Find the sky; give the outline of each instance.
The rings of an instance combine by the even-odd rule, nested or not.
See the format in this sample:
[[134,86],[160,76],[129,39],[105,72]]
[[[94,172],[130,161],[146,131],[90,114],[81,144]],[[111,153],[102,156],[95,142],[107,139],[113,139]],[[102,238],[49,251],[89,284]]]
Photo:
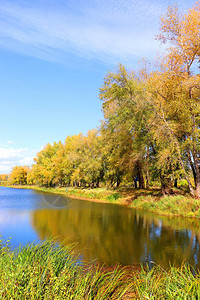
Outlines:
[[184,12],[193,6],[196,1],[188,0],[88,0],[21,0],[0,0],[0,105],[1,109],[0,122],[0,173],[9,173],[15,165],[31,165],[36,154],[48,143],[64,141],[67,136],[80,133],[87,134],[88,130],[98,127],[102,118],[101,103],[98,97],[99,90],[107,73],[116,70],[118,64],[122,63],[129,68],[134,69],[142,58],[153,59],[164,49],[155,38],[159,32],[160,16],[164,14],[168,6],[177,3],[180,10]]

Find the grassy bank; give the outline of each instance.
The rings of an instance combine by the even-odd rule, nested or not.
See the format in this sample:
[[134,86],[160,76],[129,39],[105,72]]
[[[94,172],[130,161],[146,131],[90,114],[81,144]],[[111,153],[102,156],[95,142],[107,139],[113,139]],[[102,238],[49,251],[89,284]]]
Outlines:
[[33,245],[33,244],[11,251],[7,245],[1,244],[0,255],[0,289],[1,299],[69,299],[84,300],[125,299],[199,299],[200,295],[200,276],[198,272],[195,276],[189,266],[184,265],[180,268],[171,267],[167,272],[160,267],[155,267],[150,270],[146,267],[138,269],[131,267],[122,268],[118,266],[110,269],[102,268],[93,264],[89,265],[84,263],[80,263],[76,254],[70,246],[63,248],[48,241],[43,244]]
[[158,214],[172,217],[179,216],[185,217],[200,218],[200,200],[192,198],[188,193],[182,190],[176,190],[174,195],[168,196],[163,197],[160,192],[159,188],[155,188],[145,189],[141,190],[132,188],[125,188],[125,187],[117,189],[96,188],[92,189],[86,188],[85,189],[81,188],[49,188],[34,186],[11,186],[17,188],[23,188],[32,189],[44,192],[49,192],[58,194],[62,194],[69,197],[91,201],[107,203],[112,203],[121,205],[125,205],[133,208],[145,210]]
[[155,197],[149,196],[141,196],[136,199],[131,203],[131,207],[146,210],[157,214],[175,217],[176,216],[189,217],[196,218],[200,218],[200,200],[189,197],[187,196],[178,195],[174,196],[167,196],[156,199]]
[[123,199],[120,200],[121,196],[122,197],[121,193],[112,189],[100,188],[96,188],[92,189],[86,188],[85,189],[81,188],[74,188],[70,187],[68,188],[64,187],[50,188],[36,186],[22,185],[12,185],[8,187],[14,188],[31,189],[43,192],[48,192],[57,194],[61,194],[69,197],[79,199],[90,200],[98,202],[112,203],[123,204]]

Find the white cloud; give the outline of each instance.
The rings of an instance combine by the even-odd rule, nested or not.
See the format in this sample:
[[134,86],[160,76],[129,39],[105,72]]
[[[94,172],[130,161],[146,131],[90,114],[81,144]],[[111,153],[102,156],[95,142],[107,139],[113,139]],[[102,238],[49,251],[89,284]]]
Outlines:
[[40,149],[17,148],[11,147],[2,147],[1,145],[0,150],[0,174],[5,173],[10,173],[13,167],[18,165],[19,166],[26,165],[30,166],[34,163],[33,159],[36,155],[37,153]]
[[4,159],[13,158],[19,157],[24,154],[24,152],[28,151],[27,150],[27,148],[16,149],[14,148],[0,148],[0,160]]
[[[52,1],[42,0],[31,2],[33,1],[4,1],[0,0],[0,46],[34,56],[49,60],[66,60],[69,53],[89,59],[98,59],[103,61],[116,62],[133,59],[133,57],[149,56],[156,52],[158,48],[158,43],[153,40],[158,31],[159,17],[165,10],[168,4],[174,1],[166,0],[167,1],[128,0],[107,0]],[[193,1],[184,1],[178,0],[183,8],[186,2],[192,3]]]

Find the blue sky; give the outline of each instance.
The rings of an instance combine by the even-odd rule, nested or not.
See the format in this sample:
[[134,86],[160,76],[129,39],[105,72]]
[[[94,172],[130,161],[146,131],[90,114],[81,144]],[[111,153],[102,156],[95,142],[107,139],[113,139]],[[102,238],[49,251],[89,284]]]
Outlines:
[[41,150],[43,146],[49,142],[64,140],[66,136],[82,132],[86,134],[88,130],[99,126],[102,117],[100,100],[98,98],[99,89],[103,83],[103,79],[109,70],[114,70],[119,62],[133,69],[137,67],[137,62],[144,57],[152,59],[164,50],[154,38],[159,32],[159,24],[160,16],[165,13],[168,6],[177,3],[179,8],[184,11],[193,6],[195,1],[187,0],[167,1],[157,0],[62,0],[5,1],[0,0],[0,92],[1,113],[0,124],[1,131],[0,138],[0,173],[8,173],[14,165],[31,164],[36,153]]

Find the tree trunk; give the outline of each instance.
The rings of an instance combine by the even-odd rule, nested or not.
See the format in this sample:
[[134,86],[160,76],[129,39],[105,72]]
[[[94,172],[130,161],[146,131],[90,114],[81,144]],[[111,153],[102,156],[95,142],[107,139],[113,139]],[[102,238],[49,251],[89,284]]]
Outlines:
[[147,147],[147,151],[146,164],[146,187],[148,190],[149,186],[149,180],[150,182],[149,177],[149,147]]
[[174,183],[174,187],[177,188],[178,187],[177,182],[177,178],[175,178]]
[[143,175],[141,163],[138,161],[136,165],[136,172],[138,179],[139,183],[139,187],[140,189],[144,189],[145,188],[144,177]]
[[118,188],[121,182],[120,176],[118,176],[117,179],[117,188]]
[[171,179],[165,175],[160,175],[161,185],[161,191],[163,195],[164,196],[168,195],[173,194],[172,185]]
[[149,180],[150,182],[149,177],[149,169],[147,169],[146,174],[146,188],[149,189]]
[[137,180],[134,176],[134,183],[136,190],[137,188]]
[[191,155],[188,149],[186,153],[186,154],[190,165],[192,170],[194,180],[195,184],[196,187],[196,173],[193,161],[192,160]]

